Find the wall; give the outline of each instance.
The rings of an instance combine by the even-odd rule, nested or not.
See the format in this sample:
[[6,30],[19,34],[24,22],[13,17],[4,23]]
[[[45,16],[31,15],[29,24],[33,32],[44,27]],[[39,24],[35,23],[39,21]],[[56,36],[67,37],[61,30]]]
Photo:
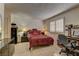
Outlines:
[[11,11],[6,8],[6,7],[5,5],[4,14],[4,43],[6,44],[11,41]]
[[1,21],[2,31],[2,35],[1,42],[2,40],[0,48],[1,47],[2,47],[9,43],[11,39],[10,40],[11,36],[10,37],[11,34],[11,30],[10,32],[11,28],[10,25],[11,25],[10,21],[11,23],[10,19],[11,21],[10,16],[10,11],[6,9],[6,8],[5,4],[1,3],[0,4],[0,11]]
[[4,38],[4,4],[2,3],[0,3],[0,12],[1,20],[2,24],[1,22],[2,26],[1,24],[2,28],[2,38]]
[[2,29],[2,37],[0,39],[1,40],[0,44],[0,48],[4,46],[4,4],[2,3],[0,3],[0,11],[1,21],[0,19],[1,23],[0,25],[3,27],[1,27]]
[[60,19],[61,18],[65,18],[65,25],[70,24],[78,25],[77,24],[79,25],[79,6],[73,9],[63,13],[51,18],[52,19],[45,20],[44,23],[47,27],[49,31],[49,23],[54,20]]
[[11,16],[11,22],[15,22],[18,26],[19,28],[24,27],[26,27],[32,29],[33,28],[42,29],[43,24],[41,20],[36,19],[26,13],[18,12],[14,13],[12,13]]
[[[54,17],[49,18],[51,19],[44,20],[44,24],[47,28],[49,32],[49,28],[50,26],[49,25],[51,21],[56,20],[61,18],[65,18],[65,25],[70,24],[78,25],[77,24],[79,25],[79,6],[76,7],[70,10],[60,14]],[[55,38],[55,42],[56,42],[58,34],[52,33],[50,34],[55,35],[53,37]],[[66,36],[67,34],[67,32],[65,31]]]

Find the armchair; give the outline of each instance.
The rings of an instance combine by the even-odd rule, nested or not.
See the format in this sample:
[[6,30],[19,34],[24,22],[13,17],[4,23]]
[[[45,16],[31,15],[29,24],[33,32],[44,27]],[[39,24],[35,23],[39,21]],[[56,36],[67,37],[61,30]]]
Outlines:
[[66,36],[62,34],[59,34],[58,37],[58,45],[62,48],[60,52],[58,53],[61,54],[63,52],[67,54],[65,55],[74,55],[74,52],[71,51],[74,50],[76,46],[76,42],[75,41],[71,41],[69,42]]

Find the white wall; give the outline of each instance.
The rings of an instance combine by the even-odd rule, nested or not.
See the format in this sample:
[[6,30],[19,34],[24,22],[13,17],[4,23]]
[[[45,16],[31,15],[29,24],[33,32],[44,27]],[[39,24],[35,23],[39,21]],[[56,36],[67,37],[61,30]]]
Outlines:
[[0,44],[0,48],[4,46],[4,4],[2,3],[0,3],[0,11],[1,21],[0,19],[1,23],[0,25],[3,27],[1,27],[2,29],[2,37],[0,39],[1,40]]
[[[4,47],[3,46],[11,41],[11,36],[10,38],[11,33],[10,29],[11,30],[10,24],[11,26],[11,22],[10,19],[11,21],[10,17],[10,13],[9,12],[11,11],[7,10],[9,11],[8,13],[5,7],[5,4],[1,3],[0,4],[0,12],[1,20],[2,32],[2,38],[0,40],[1,40],[0,44],[0,48]],[[6,38],[7,38],[7,39],[6,40]]]
[[49,30],[49,25],[51,21],[63,18],[65,18],[65,25],[70,24],[79,25],[79,6],[75,8],[66,12],[56,16],[57,17],[52,17],[52,18],[44,21],[44,24],[46,24]]
[[0,22],[1,20],[2,32],[2,40],[4,37],[4,4],[2,3],[0,3],[0,14],[1,18]]
[[30,28],[34,28],[41,29],[43,25],[42,20],[39,20],[34,18],[26,13],[18,12],[16,13],[12,13],[11,16],[11,22],[15,22],[19,27],[24,26]]
[[[44,21],[44,23],[47,27],[49,32],[49,29],[50,25],[49,25],[51,21],[60,19],[61,18],[65,18],[65,25],[71,24],[75,25],[79,25],[79,6],[75,8],[66,12],[60,14],[54,17],[53,17],[50,19]],[[52,33],[50,34],[55,35],[52,37],[55,37],[55,41],[57,41],[57,39],[56,39],[58,34]],[[69,32],[65,31],[65,35],[68,35],[68,33]]]

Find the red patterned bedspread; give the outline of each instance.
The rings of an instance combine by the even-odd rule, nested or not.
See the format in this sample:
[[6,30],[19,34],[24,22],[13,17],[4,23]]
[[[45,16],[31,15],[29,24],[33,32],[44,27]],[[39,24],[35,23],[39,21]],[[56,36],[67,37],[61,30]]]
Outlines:
[[35,46],[42,45],[51,45],[52,44],[53,46],[54,40],[54,39],[46,35],[41,35],[43,34],[39,35],[30,35],[29,39],[30,47],[28,48],[31,48]]

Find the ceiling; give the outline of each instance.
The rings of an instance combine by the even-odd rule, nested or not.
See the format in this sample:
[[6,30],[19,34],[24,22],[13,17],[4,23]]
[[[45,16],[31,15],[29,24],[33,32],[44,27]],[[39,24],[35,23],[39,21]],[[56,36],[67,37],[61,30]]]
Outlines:
[[23,12],[33,17],[34,18],[42,20],[44,20],[50,17],[58,14],[71,8],[79,4],[75,3],[18,3],[10,4],[12,3],[8,4],[5,4],[7,9],[9,9],[13,12],[15,13],[18,12]]

